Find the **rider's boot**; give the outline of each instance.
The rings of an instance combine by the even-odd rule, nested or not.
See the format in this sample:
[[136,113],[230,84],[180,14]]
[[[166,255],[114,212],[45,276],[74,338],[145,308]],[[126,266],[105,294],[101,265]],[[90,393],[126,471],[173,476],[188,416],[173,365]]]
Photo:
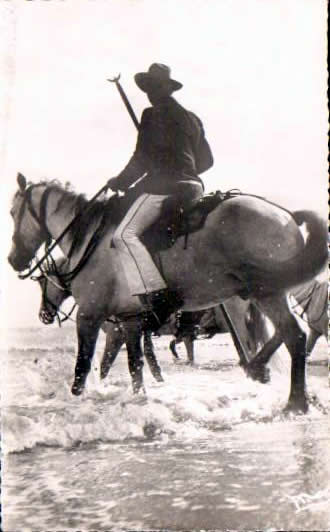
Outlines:
[[164,324],[170,315],[181,307],[183,303],[182,298],[176,293],[168,288],[146,294],[144,294],[139,296],[144,308],[144,327],[155,332]]

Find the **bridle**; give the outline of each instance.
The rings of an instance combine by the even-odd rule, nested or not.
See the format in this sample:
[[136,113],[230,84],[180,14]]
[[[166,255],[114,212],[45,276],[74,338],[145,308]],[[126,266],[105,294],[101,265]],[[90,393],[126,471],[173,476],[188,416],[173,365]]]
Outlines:
[[[52,241],[52,237],[48,229],[46,222],[46,213],[48,197],[52,189],[47,187],[41,197],[39,215],[33,205],[31,197],[34,189],[39,186],[44,186],[43,182],[38,184],[31,184],[26,190],[17,192],[23,199],[18,214],[17,225],[13,237],[13,241],[17,247],[19,247],[23,254],[29,254],[31,250],[28,250],[20,233],[21,226],[25,209],[26,207],[34,220],[39,224],[41,231],[41,237],[45,244],[45,253],[38,261],[35,253],[29,264],[27,273],[19,273],[18,275],[20,279],[31,278],[33,274],[37,269],[41,271],[44,261],[50,258],[53,264],[55,263],[54,259],[51,254],[52,250],[56,247],[59,242],[68,231],[76,220],[76,216],[62,232],[57,239]],[[32,260],[37,260],[35,265],[31,266]]]
[[[20,191],[20,195],[27,201],[23,201],[20,207],[18,218],[17,227],[14,233],[13,238],[14,243],[22,249],[28,254],[30,253],[26,247],[20,235],[19,231],[23,216],[26,203],[32,216],[39,224],[42,231],[44,231],[45,249],[45,254],[37,261],[35,265],[31,267],[30,264],[35,257],[32,258],[29,265],[29,271],[26,273],[19,273],[19,279],[25,279],[31,277],[34,272],[41,267],[47,257],[51,257],[53,262],[55,261],[51,256],[51,253],[61,240],[77,222],[85,214],[95,201],[102,193],[106,193],[109,187],[106,185],[99,190],[87,204],[83,212],[78,212],[55,240],[51,244],[52,238],[46,224],[46,209],[48,196],[52,188],[46,188],[40,202],[40,215],[39,217],[31,202],[31,193],[34,187],[39,186],[43,186],[43,182],[38,184],[31,185],[24,192]],[[66,274],[67,280],[72,280],[81,269],[96,245],[97,239],[90,245],[85,255],[72,272]],[[113,195],[118,197],[118,194]]]
[[[74,303],[69,313],[64,312],[55,304],[51,301],[47,295],[48,282],[54,286],[58,289],[64,292],[67,296],[71,296],[71,291],[63,284],[61,282],[61,278],[55,263],[54,261],[51,268],[49,265],[45,270],[43,267],[40,267],[41,274],[37,276],[32,276],[30,280],[38,281],[42,291],[42,306],[46,311],[52,320],[56,317],[59,327],[64,322],[70,318],[74,310],[77,305]],[[58,283],[54,278],[55,276],[59,281]],[[48,318],[46,322],[50,323]],[[62,319],[60,315],[63,315]]]
[[[70,282],[82,268],[97,245],[104,229],[104,221],[100,225],[87,247],[83,256],[79,262],[71,272],[61,274],[57,269],[55,260],[51,253],[58,244],[67,233],[88,210],[100,195],[107,192],[109,188],[107,184],[100,189],[87,204],[83,212],[78,212],[55,240],[53,240],[46,223],[46,212],[48,197],[52,189],[47,187],[41,197],[39,215],[33,205],[31,197],[33,189],[38,186],[45,186],[44,182],[37,184],[32,184],[24,190],[20,189],[18,193],[23,199],[19,209],[18,217],[13,237],[13,242],[24,254],[29,255],[30,251],[26,246],[20,232],[22,222],[25,208],[27,207],[33,219],[39,224],[41,231],[41,235],[45,244],[45,253],[38,261],[36,254],[31,259],[28,266],[28,272],[18,274],[20,279],[45,280],[42,286],[42,303],[45,307],[47,305],[54,310],[50,314],[52,318],[56,316],[60,324],[69,319],[76,305],[75,303],[70,312],[67,314],[57,308],[52,301],[48,299],[46,293],[48,281],[58,288],[66,292],[70,295],[71,292],[69,288]],[[60,281],[60,285],[52,278],[52,272]],[[37,269],[42,273],[37,276],[31,276]],[[36,264],[31,267],[32,260],[36,260]],[[64,320],[60,318],[59,314],[64,315]],[[46,270],[44,266],[45,260],[47,265]],[[113,196],[118,198],[118,192]]]
[[[49,188],[45,190],[41,199],[39,216],[32,202],[32,191],[38,186],[42,186],[42,184],[37,184],[35,185],[30,185],[24,192],[20,191],[18,193],[23,199],[19,209],[16,228],[13,235],[13,241],[17,248],[19,248],[24,255],[28,255],[30,251],[27,247],[20,233],[22,223],[25,209],[27,208],[33,219],[37,222],[40,227],[42,236],[46,246],[49,246],[52,238],[50,234],[45,221],[46,219],[46,212],[47,202],[50,191]],[[29,276],[36,268],[30,269]],[[33,257],[30,262],[31,263],[34,257]]]
[[[36,256],[32,258],[29,265],[29,270],[27,274],[20,274],[19,277],[23,279],[29,277],[34,281],[39,281],[42,289],[42,304],[52,318],[56,317],[58,321],[59,325],[70,318],[76,305],[75,303],[69,313],[67,314],[60,310],[47,296],[47,284],[50,283],[70,295],[70,291],[61,279],[61,275],[56,266],[56,263],[50,251],[57,245],[58,239],[50,246],[52,238],[46,224],[46,212],[48,197],[52,189],[46,188],[41,198],[39,216],[32,202],[32,193],[35,188],[44,184],[40,184],[30,185],[26,190],[17,192],[23,199],[18,212],[16,228],[13,237],[14,244],[20,249],[22,253],[28,255],[30,251],[25,244],[20,232],[25,210],[27,208],[31,216],[38,224],[41,230],[41,237],[45,243],[45,253],[41,260],[39,260],[35,266],[31,267],[30,265]],[[35,276],[32,275],[38,267],[41,275]],[[56,276],[59,281],[58,283],[52,278]],[[46,269],[43,265],[46,260]],[[61,319],[60,314],[65,317]]]

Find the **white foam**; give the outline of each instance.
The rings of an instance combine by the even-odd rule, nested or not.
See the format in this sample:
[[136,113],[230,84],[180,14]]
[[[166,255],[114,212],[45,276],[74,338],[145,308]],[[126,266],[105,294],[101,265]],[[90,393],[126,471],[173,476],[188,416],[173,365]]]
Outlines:
[[[71,342],[61,350],[55,349],[44,352],[25,351],[23,361],[21,351],[12,352],[6,363],[6,381],[3,418],[5,422],[3,446],[5,452],[17,452],[31,448],[38,444],[65,447],[70,447],[80,443],[122,441],[133,438],[156,438],[165,445],[171,438],[185,443],[201,440],[215,441],[219,431],[229,430],[237,424],[260,422],[273,419],[280,420],[280,415],[289,395],[289,377],[285,365],[272,371],[272,382],[264,385],[248,379],[238,365],[232,346],[220,345],[206,341],[196,344],[197,368],[174,364],[166,349],[166,339],[157,339],[155,343],[161,347],[157,352],[165,380],[163,384],[155,383],[146,365],[144,372],[147,396],[132,394],[131,382],[127,367],[126,352],[120,353],[107,379],[101,382],[99,378],[99,363],[103,347],[99,345],[85,391],[81,397],[73,397],[70,391],[75,363],[75,356],[73,349],[75,338],[71,337]],[[327,381],[312,376],[309,380],[309,391],[315,393],[323,404],[329,405]],[[316,405],[311,407],[308,415],[312,418],[324,415]],[[217,350],[220,354],[214,359]]]

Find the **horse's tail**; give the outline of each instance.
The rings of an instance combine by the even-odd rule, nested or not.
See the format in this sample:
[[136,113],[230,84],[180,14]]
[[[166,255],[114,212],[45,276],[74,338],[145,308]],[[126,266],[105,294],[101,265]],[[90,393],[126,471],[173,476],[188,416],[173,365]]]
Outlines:
[[294,283],[296,272],[299,283],[308,281],[316,276],[325,266],[328,260],[328,228],[326,223],[316,212],[305,210],[293,212],[293,217],[298,226],[300,226],[304,223],[306,224],[306,228],[308,233],[304,248],[301,254],[297,259],[298,264],[292,268],[292,274],[291,272],[292,281]]
[[299,285],[312,279],[325,267],[328,259],[328,231],[326,223],[316,212],[305,210],[292,212],[292,216],[299,227],[305,222],[308,233],[302,251],[290,260],[280,264],[274,265],[273,271],[264,272],[259,271],[260,277],[259,281],[263,281],[269,286],[271,290],[277,289],[282,290],[286,290]]

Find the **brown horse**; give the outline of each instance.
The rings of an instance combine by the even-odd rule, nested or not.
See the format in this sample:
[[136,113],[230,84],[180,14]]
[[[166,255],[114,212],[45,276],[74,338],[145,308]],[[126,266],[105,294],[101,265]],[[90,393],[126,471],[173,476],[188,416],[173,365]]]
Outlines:
[[[42,273],[32,279],[38,281],[41,291],[41,301],[39,311],[39,319],[46,325],[54,323],[56,317],[61,325],[69,316],[60,309],[64,301],[72,295],[70,287],[62,283],[62,276],[66,273],[69,264],[66,258],[59,258],[42,269]],[[103,323],[101,327],[106,335],[106,342],[100,370],[100,378],[105,378],[121,347],[131,339],[125,337],[125,326],[119,321],[114,318],[110,318]],[[144,337],[144,354],[152,374],[157,382],[161,382],[164,380],[161,373],[161,369],[155,356],[151,336],[151,332],[145,330]]]
[[[159,329],[158,336],[165,335],[172,335],[176,338],[170,342],[170,348],[174,358],[179,359],[175,347],[178,343],[184,342],[187,351],[188,363],[194,365],[194,341],[198,335],[206,335],[210,338],[217,333],[230,333],[225,320],[220,306],[205,311],[177,313],[171,316],[168,322]],[[45,324],[52,324],[57,317],[60,324],[69,317],[60,308],[62,304],[71,294],[70,287],[62,283],[63,276],[68,273],[69,261],[62,257],[42,268],[42,274],[33,278],[38,281],[41,291],[41,302],[39,312],[39,318]],[[244,345],[247,354],[250,360],[256,355],[258,346],[263,346],[268,338],[265,325],[265,321],[256,307],[234,295],[227,303],[226,307],[237,330],[240,340]],[[100,368],[100,376],[103,380],[107,375],[121,348],[126,342],[124,325],[114,317],[105,321],[102,326],[102,330],[106,333],[106,342]],[[144,345],[144,354],[154,378],[159,382],[164,381],[154,351],[151,331],[146,330],[143,335]]]
[[[190,234],[188,239],[182,235],[168,248],[168,234],[152,231],[145,235],[145,240],[155,260],[159,265],[170,289],[178,293],[182,301],[182,311],[201,310],[215,306],[235,295],[248,296],[273,323],[276,333],[252,362],[246,365],[245,370],[249,372],[264,367],[278,345],[284,342],[291,356],[291,385],[287,409],[306,411],[308,407],[305,378],[306,358],[306,336],[289,307],[286,294],[289,288],[310,280],[318,274],[327,261],[327,227],[317,214],[309,211],[300,211],[292,214],[278,206],[254,196],[240,195],[221,203],[210,212],[201,228]],[[108,206],[107,230],[100,235],[97,230],[104,215],[104,204],[96,201],[89,210],[87,200],[55,183],[42,182],[27,185],[25,178],[19,173],[18,180],[19,187],[13,199],[11,211],[15,226],[12,245],[8,260],[17,272],[27,269],[42,243],[57,238],[74,218],[77,210],[85,215],[78,219],[79,230],[77,239],[71,229],[61,238],[59,245],[64,255],[70,258],[71,266],[75,274],[71,283],[72,293],[79,307],[77,319],[78,351],[72,394],[82,393],[90,367],[100,327],[109,315],[136,315],[142,311],[138,298],[130,296],[116,249],[110,247],[113,232],[120,219],[115,202]],[[133,342],[128,354],[134,392],[138,392],[143,386],[143,364],[137,320],[127,320],[125,327]],[[86,254],[95,233],[99,235],[98,243],[82,265],[81,260]],[[298,227],[305,222],[308,234],[306,241]]]

